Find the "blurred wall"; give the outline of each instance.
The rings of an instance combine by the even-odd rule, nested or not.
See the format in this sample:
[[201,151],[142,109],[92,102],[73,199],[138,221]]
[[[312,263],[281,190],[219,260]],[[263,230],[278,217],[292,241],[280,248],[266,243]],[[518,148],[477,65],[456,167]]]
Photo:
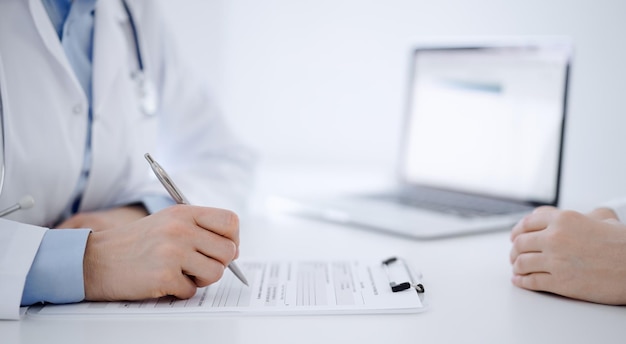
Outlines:
[[235,130],[269,162],[368,164],[393,167],[403,111],[410,48],[418,41],[444,37],[565,35],[571,37],[576,45],[568,114],[562,202],[564,206],[583,209],[610,198],[626,195],[626,37],[626,1],[618,0],[535,0],[517,1],[495,0],[390,0],[386,1],[350,0],[291,1],[285,0],[179,0],[161,1],[169,14],[170,23],[188,60],[208,82]]

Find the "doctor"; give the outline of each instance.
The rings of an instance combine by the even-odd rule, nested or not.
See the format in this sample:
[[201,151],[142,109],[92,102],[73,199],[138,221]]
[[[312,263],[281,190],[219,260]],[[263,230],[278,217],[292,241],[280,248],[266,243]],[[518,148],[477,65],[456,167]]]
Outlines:
[[[0,220],[0,319],[18,319],[20,306],[40,302],[77,302],[83,300],[130,300],[172,295],[183,298],[191,297],[198,286],[205,286],[219,279],[224,269],[238,254],[238,219],[234,213],[220,208],[240,209],[251,178],[251,156],[229,132],[203,87],[192,76],[180,60],[154,1],[90,0],[1,0],[0,5],[0,111],[2,127],[0,139],[1,210],[10,206],[26,194],[33,195],[36,204],[32,209],[16,211]],[[193,204],[209,206],[173,206],[168,194],[152,174],[142,155],[149,151],[168,171]]]

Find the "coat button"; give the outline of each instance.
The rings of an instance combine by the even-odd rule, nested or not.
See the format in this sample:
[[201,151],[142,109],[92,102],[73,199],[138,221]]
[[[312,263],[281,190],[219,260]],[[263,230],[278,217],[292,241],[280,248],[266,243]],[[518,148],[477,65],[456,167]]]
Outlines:
[[83,105],[79,103],[75,105],[74,104],[73,110],[72,108],[73,113],[78,115],[83,113]]

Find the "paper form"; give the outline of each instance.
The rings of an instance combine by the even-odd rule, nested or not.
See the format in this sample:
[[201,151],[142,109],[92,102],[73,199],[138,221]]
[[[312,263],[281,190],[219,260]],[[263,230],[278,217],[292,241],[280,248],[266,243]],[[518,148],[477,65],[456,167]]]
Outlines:
[[393,293],[381,262],[367,263],[359,261],[237,261],[249,281],[250,287],[244,285],[227,269],[221,280],[209,286],[199,289],[191,299],[183,300],[172,297],[166,297],[135,302],[87,302],[65,305],[47,305],[29,311],[29,315],[35,316],[90,315],[163,315],[180,313],[189,314],[212,314],[217,315],[226,313],[255,314],[331,314],[390,313],[412,313],[422,311],[424,307],[420,297],[414,289]]

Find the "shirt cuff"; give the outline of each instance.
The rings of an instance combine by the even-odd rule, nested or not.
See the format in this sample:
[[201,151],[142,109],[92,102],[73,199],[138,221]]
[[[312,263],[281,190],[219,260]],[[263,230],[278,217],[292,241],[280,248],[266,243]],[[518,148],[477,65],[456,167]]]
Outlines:
[[168,207],[177,204],[171,197],[163,196],[145,196],[141,201],[150,215]]
[[38,302],[63,303],[81,302],[84,298],[83,260],[88,236],[92,230],[86,229],[56,229],[47,231],[44,236],[27,276],[21,302],[22,306],[31,305]]

